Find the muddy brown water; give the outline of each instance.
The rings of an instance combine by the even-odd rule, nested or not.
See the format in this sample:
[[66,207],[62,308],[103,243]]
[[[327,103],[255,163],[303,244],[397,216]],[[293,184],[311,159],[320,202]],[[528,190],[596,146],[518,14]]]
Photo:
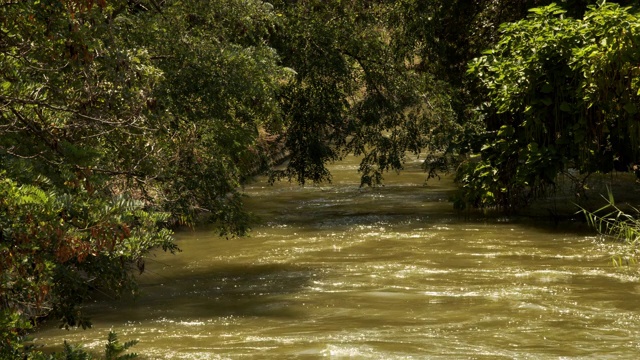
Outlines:
[[176,237],[182,252],[174,256],[160,252],[148,259],[145,273],[140,277],[141,295],[138,299],[100,300],[86,306],[95,326],[89,330],[61,330],[49,325],[35,334],[37,344],[58,348],[64,340],[83,344],[90,350],[100,351],[110,329],[117,332],[121,340],[140,340],[133,349],[144,359],[329,358],[419,359],[426,358],[530,359],[640,358],[640,277],[636,268],[615,268],[607,254],[616,250],[584,230],[573,225],[506,217],[467,217],[454,212],[448,200],[454,187],[449,178],[427,182],[416,160],[400,175],[388,174],[384,188],[359,189],[356,159],[348,159],[332,167],[334,179],[330,185],[302,187],[285,182],[270,186],[261,178],[246,187],[248,207],[263,220],[247,238],[227,240],[208,229],[177,232]]

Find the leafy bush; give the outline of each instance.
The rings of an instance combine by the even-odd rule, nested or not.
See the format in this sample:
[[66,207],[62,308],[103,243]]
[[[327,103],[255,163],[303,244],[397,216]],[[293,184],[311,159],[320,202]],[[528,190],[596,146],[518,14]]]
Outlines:
[[528,19],[501,25],[501,40],[483,55],[470,63],[468,72],[475,77],[486,94],[478,110],[486,125],[487,132],[478,139],[479,161],[461,171],[457,178],[465,190],[459,205],[494,206],[510,208],[525,205],[532,199],[546,194],[548,189],[554,186],[557,175],[572,168],[586,176],[594,172],[610,172],[616,168],[623,169],[640,157],[640,113],[637,107],[640,102],[640,52],[637,45],[640,41],[640,16],[628,8],[603,2],[596,6],[591,6],[581,20],[565,17],[565,10],[555,4],[532,9]]

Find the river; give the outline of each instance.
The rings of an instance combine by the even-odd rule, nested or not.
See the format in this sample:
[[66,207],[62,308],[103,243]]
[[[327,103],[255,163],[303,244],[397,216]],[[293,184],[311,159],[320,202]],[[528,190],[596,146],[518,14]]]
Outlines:
[[547,358],[637,358],[640,351],[640,278],[636,268],[617,268],[611,265],[608,246],[578,227],[509,217],[469,217],[456,213],[448,200],[454,186],[449,178],[427,181],[416,160],[401,175],[388,174],[384,188],[359,189],[356,159],[348,159],[331,167],[334,178],[331,184],[302,187],[285,182],[270,186],[261,178],[246,187],[248,208],[263,220],[248,237],[228,240],[207,229],[177,232],[176,237],[182,252],[176,255],[159,252],[147,260],[139,299],[100,300],[85,306],[95,325],[92,329],[66,331],[47,326],[35,334],[37,344],[58,347],[65,339],[100,352],[110,329],[116,331],[122,341],[136,339],[141,342],[132,349],[144,359],[337,358],[405,359],[410,358],[540,359]]

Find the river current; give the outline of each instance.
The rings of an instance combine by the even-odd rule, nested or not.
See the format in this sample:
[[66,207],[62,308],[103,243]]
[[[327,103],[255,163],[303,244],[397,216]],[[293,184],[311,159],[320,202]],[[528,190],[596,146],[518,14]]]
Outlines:
[[344,358],[391,359],[501,359],[571,359],[638,358],[640,351],[640,279],[636,267],[614,267],[608,254],[611,249],[590,233],[576,226],[508,217],[465,216],[454,211],[449,199],[454,186],[449,178],[427,181],[416,160],[401,175],[389,174],[383,188],[360,188],[356,159],[349,159],[332,166],[333,183],[304,187],[285,182],[271,186],[260,178],[246,187],[247,207],[262,220],[247,237],[226,240],[208,228],[177,232],[176,237],[182,252],[174,255],[159,252],[148,258],[144,275],[140,276],[141,294],[137,299],[103,299],[85,306],[95,326],[88,330],[61,330],[52,325],[35,334],[37,344],[59,347],[65,339],[101,353],[109,330],[117,332],[121,340],[140,340],[132,349],[143,359]]

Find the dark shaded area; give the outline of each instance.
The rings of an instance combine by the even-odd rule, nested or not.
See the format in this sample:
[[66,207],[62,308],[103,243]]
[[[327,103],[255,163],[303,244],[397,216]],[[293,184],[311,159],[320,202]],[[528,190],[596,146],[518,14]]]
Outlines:
[[140,296],[136,299],[129,298],[105,303],[101,301],[95,304],[103,310],[105,305],[111,307],[109,312],[102,310],[91,318],[101,322],[111,321],[119,323],[123,318],[133,322],[151,319],[177,321],[195,320],[199,319],[212,320],[222,317],[294,317],[298,316],[290,295],[299,292],[311,284],[312,280],[322,275],[322,270],[305,267],[300,267],[283,264],[266,264],[262,265],[248,264],[237,265],[213,264],[205,269],[199,269],[192,272],[182,272],[174,276],[157,273],[152,270],[141,277]]
[[[507,215],[501,209],[476,209],[454,210],[451,201],[455,191],[454,185],[448,181],[433,181],[429,182],[426,186],[390,185],[382,187],[357,189],[357,187],[329,186],[324,190],[297,188],[297,196],[271,196],[264,198],[255,193],[250,200],[250,207],[256,212],[262,226],[282,226],[293,227],[297,233],[310,233],[330,229],[335,232],[348,231],[354,227],[388,227],[399,227],[409,224],[428,227],[436,225],[457,223],[504,224],[517,224],[554,233],[559,231],[579,235],[587,235],[595,233],[587,225],[576,204],[588,205],[594,209],[603,206],[602,193],[606,193],[606,185],[594,183],[589,199],[579,199],[565,189],[559,188],[555,196],[536,202],[532,206]],[[619,193],[629,186],[635,187],[634,183],[624,178],[618,180],[614,189]]]

